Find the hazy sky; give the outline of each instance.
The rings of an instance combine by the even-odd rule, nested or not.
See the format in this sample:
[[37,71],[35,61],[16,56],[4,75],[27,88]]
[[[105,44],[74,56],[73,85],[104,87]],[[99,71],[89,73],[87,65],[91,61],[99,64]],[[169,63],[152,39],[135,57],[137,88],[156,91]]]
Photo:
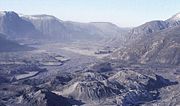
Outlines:
[[29,15],[34,14],[48,14],[53,15],[61,19],[66,21],[68,20],[82,22],[92,22],[99,21],[108,22],[112,22],[120,26],[125,27],[133,26],[137,26],[151,20],[160,20],[160,19],[164,20],[179,12],[180,12],[180,0],[0,0],[0,9],[3,11],[13,11]]

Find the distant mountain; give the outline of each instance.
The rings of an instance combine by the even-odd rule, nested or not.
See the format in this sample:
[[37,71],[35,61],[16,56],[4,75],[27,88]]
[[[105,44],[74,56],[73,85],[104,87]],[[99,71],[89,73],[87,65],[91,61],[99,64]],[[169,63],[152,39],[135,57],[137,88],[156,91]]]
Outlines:
[[64,24],[69,33],[70,36],[74,39],[79,40],[83,39],[88,40],[99,40],[103,38],[103,32],[100,31],[100,30],[93,26],[87,23],[82,23],[69,21],[65,21],[67,22],[64,22]]
[[63,21],[53,16],[47,15],[21,15],[23,14],[18,15],[17,13],[13,12],[2,11],[1,13],[0,11],[0,33],[2,33],[8,35],[8,38],[12,39],[17,38],[32,38],[36,39],[37,38],[55,41],[63,41],[82,40],[94,40],[98,41],[106,38],[107,39],[112,38],[111,39],[117,36],[122,36],[124,32],[127,32],[123,28],[119,28],[119,27],[111,23],[107,22],[101,22],[83,23],[68,21]]
[[123,34],[121,33],[128,31],[126,29],[118,27],[118,26],[112,23],[108,22],[91,22],[90,24],[97,28],[103,32],[104,32],[105,35],[109,35],[110,37],[114,36],[118,36],[119,34]]
[[31,50],[32,48],[18,44],[17,42],[9,40],[4,37],[6,35],[0,34],[0,52],[4,52],[17,51]]
[[167,29],[171,27],[175,27],[175,25],[170,26],[170,21],[154,20],[156,21],[153,21],[147,22],[141,25],[128,30],[128,33],[127,30],[125,34],[124,32],[123,39],[124,40],[118,39],[117,38],[113,41],[112,41],[111,45],[114,47],[122,47],[122,45],[123,43],[123,47],[125,45],[131,45],[131,43],[142,38],[143,36],[154,33]]
[[130,61],[128,62],[147,64],[151,63],[153,64],[157,63],[161,64],[178,65],[180,64],[180,56],[179,58],[180,52],[180,26],[180,12],[172,17],[164,21],[154,21],[148,22],[144,24],[134,28],[132,30],[131,29],[127,35],[129,37],[126,37],[126,45],[123,49],[117,50],[117,52],[113,54],[114,56],[112,57],[116,58],[115,57],[121,60]]
[[143,35],[152,33],[157,32],[161,30],[165,29],[169,27],[167,22],[163,21],[151,21],[149,22],[148,22],[144,24],[139,26],[132,29],[131,32],[132,35],[137,37],[139,35]]
[[118,50],[113,54],[111,58],[114,58],[127,61],[131,61],[133,63],[140,63],[145,64],[150,63],[155,64],[157,63],[162,64],[175,65],[179,65],[180,63],[180,26],[178,26],[176,27],[168,28],[164,30],[146,35],[143,36],[139,39],[127,46],[122,49]]
[[142,36],[148,34],[149,34],[163,30],[171,27],[175,27],[180,25],[180,13],[177,13],[177,14],[166,20],[165,21],[159,20],[147,22],[144,24],[134,28],[129,32],[130,37],[128,38],[132,39],[136,39],[137,37],[137,39]]
[[178,13],[176,14],[167,20],[165,21],[168,22],[170,28],[171,27],[180,25],[180,13]]
[[2,33],[8,35],[8,38],[26,38],[31,37],[29,38],[35,37],[39,35],[39,33],[35,28],[32,23],[29,22],[19,17],[19,15],[17,13],[13,12],[2,11],[1,13],[0,11],[0,33]]
[[119,35],[125,30],[123,30],[117,26],[111,23],[103,22],[83,23],[68,21],[63,21],[53,16],[47,15],[36,15],[28,16],[24,15],[26,16],[22,16],[22,18],[30,22],[34,25],[36,29],[40,31],[44,36],[45,37],[54,39],[55,38],[59,38],[58,40],[79,40],[99,40],[103,38],[115,36]]
[[63,24],[62,21],[53,16],[47,15],[36,15],[28,16],[24,15],[26,16],[21,16],[23,19],[33,24],[37,30],[41,32],[43,35],[42,39],[43,38],[53,38],[58,39],[56,38],[65,39],[66,36],[67,38],[67,33],[66,29]]

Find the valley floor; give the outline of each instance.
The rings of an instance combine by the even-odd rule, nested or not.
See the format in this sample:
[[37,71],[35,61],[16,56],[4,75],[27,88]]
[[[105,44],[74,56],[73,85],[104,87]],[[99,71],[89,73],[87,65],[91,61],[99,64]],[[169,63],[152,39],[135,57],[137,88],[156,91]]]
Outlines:
[[[29,105],[37,106],[41,105],[44,106],[45,101],[48,103],[52,103],[59,101],[63,101],[70,105],[103,106],[119,106],[117,105],[128,106],[138,105],[140,104],[144,106],[155,106],[153,105],[162,106],[176,106],[180,105],[180,86],[178,81],[180,81],[180,67],[166,68],[153,68],[141,66],[137,67],[118,67],[118,62],[109,64],[117,64],[110,68],[104,69],[106,64],[100,64],[104,62],[102,58],[109,55],[109,53],[98,54],[94,53],[104,48],[101,45],[88,43],[81,44],[76,42],[67,44],[57,43],[43,45],[39,45],[33,46],[37,50],[22,52],[12,52],[0,53],[0,105],[5,106],[17,106],[21,105],[24,106],[25,104]],[[152,84],[155,88],[150,88],[154,90],[149,90],[148,84]],[[102,70],[102,72],[94,71],[94,69]],[[57,99],[57,101],[53,101],[52,99]],[[95,68],[94,65],[98,65]],[[163,85],[157,85],[158,83]],[[155,94],[158,97],[154,97]]]

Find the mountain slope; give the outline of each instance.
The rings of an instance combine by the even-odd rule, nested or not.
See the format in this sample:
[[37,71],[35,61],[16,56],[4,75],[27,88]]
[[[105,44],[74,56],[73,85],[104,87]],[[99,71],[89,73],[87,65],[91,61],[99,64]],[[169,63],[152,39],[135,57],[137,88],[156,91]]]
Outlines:
[[116,51],[111,57],[112,58],[116,58],[121,60],[130,61],[134,63],[140,63],[144,64],[151,63],[156,64],[154,63],[164,64],[179,65],[180,63],[180,27],[175,27],[173,28],[169,28],[165,30],[163,30],[159,32],[150,34],[143,36],[138,40],[134,42],[128,46],[122,49]]
[[110,37],[112,37],[117,36],[126,31],[111,23],[103,22],[84,23],[75,22],[69,21],[63,21],[53,16],[47,15],[34,15],[30,16],[24,15],[26,16],[20,16],[24,19],[30,22],[34,25],[36,29],[40,31],[44,36],[45,37],[54,39],[58,38],[58,40],[99,40],[103,38]]
[[63,21],[53,16],[47,15],[19,15],[15,12],[11,12],[3,11],[4,12],[0,12],[0,33],[2,33],[6,35],[10,35],[7,37],[11,39],[18,38],[34,38],[34,41],[36,38],[40,38],[43,40],[62,41],[82,40],[90,40],[94,41],[105,40],[104,42],[110,42],[118,36],[123,36],[123,33],[127,31],[122,28],[119,28],[119,27],[111,23],[105,22],[100,22],[84,23],[68,21]]
[[39,32],[34,28],[33,24],[20,18],[18,14],[14,12],[10,12],[5,11],[1,12],[0,13],[0,33],[2,33],[10,36],[7,37],[12,38],[24,38],[31,37],[29,38],[35,37],[39,35]]
[[114,45],[118,45],[118,43],[119,43],[119,47],[123,47],[121,48],[114,53],[110,58],[120,60],[126,61],[131,63],[154,64],[158,64],[179,65],[180,56],[179,58],[180,52],[180,12],[172,17],[167,20],[163,21],[151,21],[139,26],[132,29],[126,34],[125,40],[124,47],[121,46],[120,40],[118,40],[119,42],[114,42]]
[[66,36],[66,29],[63,24],[62,21],[53,16],[47,15],[33,15],[31,16],[22,16],[23,19],[27,20],[27,21],[32,23],[38,31],[40,31],[43,35],[43,37],[52,38],[52,37],[55,38],[59,38],[64,39]]
[[124,33],[125,31],[126,33],[126,30],[122,28],[121,28],[114,24],[109,22],[91,22],[90,24],[97,28],[103,32],[104,32],[105,35],[110,35],[108,37],[118,36],[119,35]]
[[142,36],[148,34],[149,34],[163,30],[171,27],[175,27],[180,25],[180,13],[178,13],[176,14],[170,18],[164,21],[160,20],[158,20],[147,22],[145,24],[138,26],[134,28],[129,32],[130,38],[135,39],[140,37],[138,36]]
[[165,21],[168,22],[169,26],[171,27],[180,25],[180,13],[178,13],[174,15],[170,18]]
[[164,21],[151,21],[149,22],[148,22],[135,28],[133,28],[131,33],[134,35],[143,35],[152,33],[157,32],[164,29],[168,28],[168,24]]

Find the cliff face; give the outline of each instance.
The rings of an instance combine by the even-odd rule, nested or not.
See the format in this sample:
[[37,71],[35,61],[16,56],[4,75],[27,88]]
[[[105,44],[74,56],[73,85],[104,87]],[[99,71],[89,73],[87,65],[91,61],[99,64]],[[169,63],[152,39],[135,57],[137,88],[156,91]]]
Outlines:
[[29,38],[36,37],[40,34],[35,28],[32,23],[29,22],[19,17],[19,15],[14,12],[0,12],[0,32],[4,34],[8,35],[8,38],[26,38],[31,37]]

